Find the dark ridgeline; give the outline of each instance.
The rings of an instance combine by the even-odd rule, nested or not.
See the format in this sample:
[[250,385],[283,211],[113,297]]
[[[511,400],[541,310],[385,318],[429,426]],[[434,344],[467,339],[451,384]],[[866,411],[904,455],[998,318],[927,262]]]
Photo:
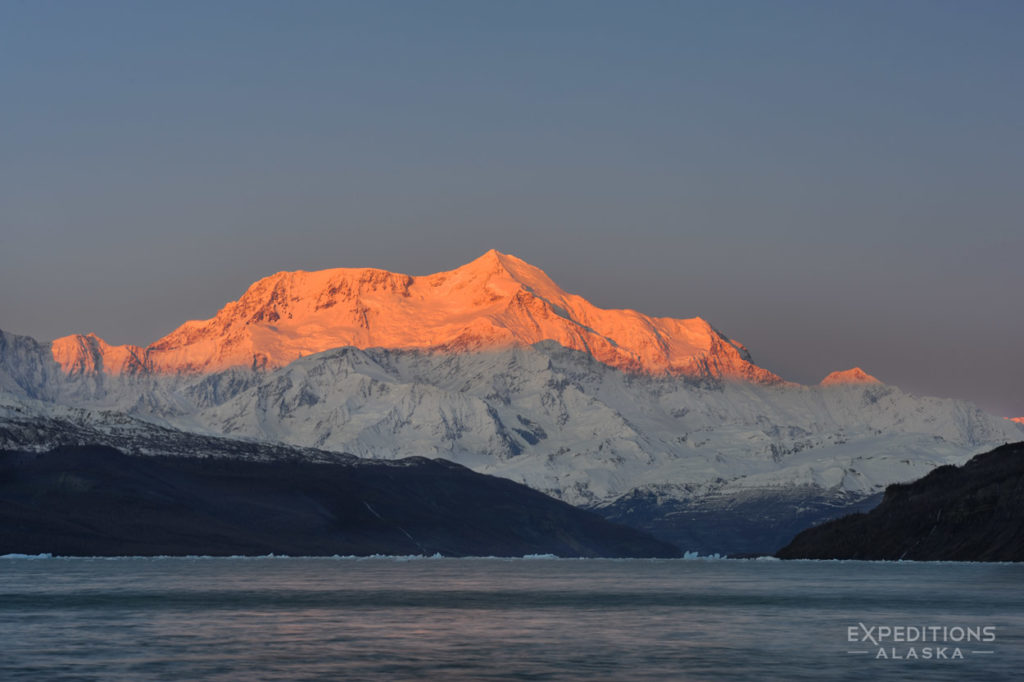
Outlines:
[[961,467],[942,466],[916,482],[889,486],[880,505],[867,514],[853,514],[804,531],[776,554],[779,558],[900,560],[1024,561],[1024,443],[1014,443],[976,456]]
[[394,461],[353,460],[334,463],[314,463],[300,460],[254,461],[219,458],[132,456],[105,446],[74,446],[43,453],[0,452],[0,553],[113,556],[118,555],[400,555],[441,553],[446,556],[517,556],[546,553],[562,556],[671,557],[681,554],[676,547],[505,479],[483,475],[448,461],[413,458]]

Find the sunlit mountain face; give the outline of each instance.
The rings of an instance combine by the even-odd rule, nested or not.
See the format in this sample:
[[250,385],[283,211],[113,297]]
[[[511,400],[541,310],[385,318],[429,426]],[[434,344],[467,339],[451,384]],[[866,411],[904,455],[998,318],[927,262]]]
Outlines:
[[820,382],[822,386],[849,384],[863,384],[867,385],[874,384],[882,384],[879,380],[873,376],[864,372],[860,367],[856,367],[849,370],[833,372],[828,375]]
[[281,272],[255,282],[238,301],[228,303],[210,320],[188,322],[148,347],[109,345],[94,335],[71,335],[52,342],[53,357],[66,372],[141,373],[213,372],[232,367],[277,368],[308,355],[339,347],[413,349],[452,352],[510,348],[548,341],[587,353],[608,366],[641,373],[740,379],[760,383],[776,383],[782,379],[752,363],[745,346],[724,336],[703,319],[654,318],[632,310],[607,310],[596,307],[581,297],[565,292],[541,270],[515,257],[492,250],[456,270],[418,277],[369,268],[346,268],[309,272]]

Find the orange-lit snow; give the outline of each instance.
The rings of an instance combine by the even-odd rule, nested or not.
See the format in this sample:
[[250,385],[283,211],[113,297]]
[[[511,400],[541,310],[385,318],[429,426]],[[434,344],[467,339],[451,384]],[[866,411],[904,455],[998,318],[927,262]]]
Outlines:
[[53,340],[51,347],[53,357],[67,373],[82,373],[105,372],[109,374],[131,373],[144,367],[145,349],[132,345],[112,346],[93,334],[73,335]]
[[281,272],[255,282],[238,301],[230,302],[210,320],[189,322],[146,348],[108,345],[93,335],[64,337],[53,342],[53,357],[67,371],[100,371],[120,373],[141,368],[163,373],[215,371],[235,366],[276,368],[303,356],[342,346],[459,351],[509,347],[551,340],[569,348],[587,352],[605,364],[632,371],[732,378],[758,382],[779,382],[779,377],[749,362],[745,347],[717,332],[703,319],[654,318],[632,310],[605,310],[564,291],[541,270],[513,256],[492,251],[455,270],[417,277],[368,268],[347,268],[308,272]]
[[881,382],[872,375],[868,374],[858,367],[855,367],[849,370],[832,372],[823,379],[819,384],[823,386],[847,384],[880,384]]

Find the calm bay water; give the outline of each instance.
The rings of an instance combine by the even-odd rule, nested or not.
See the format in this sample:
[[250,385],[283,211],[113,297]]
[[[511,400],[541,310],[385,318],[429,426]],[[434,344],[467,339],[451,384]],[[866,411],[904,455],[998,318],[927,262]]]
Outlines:
[[[0,680],[473,680],[482,679],[577,680],[889,679],[984,680],[1020,679],[1024,659],[1024,565],[688,560],[157,558],[90,559],[0,558]],[[878,640],[881,627],[911,626],[947,642],[863,642],[866,631]],[[972,629],[991,641],[950,641]]]

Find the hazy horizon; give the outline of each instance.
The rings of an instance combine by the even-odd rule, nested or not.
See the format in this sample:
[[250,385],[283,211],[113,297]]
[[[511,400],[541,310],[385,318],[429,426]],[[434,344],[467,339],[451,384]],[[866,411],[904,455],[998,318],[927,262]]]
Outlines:
[[1020,302],[1024,158],[1024,97],[1017,83],[1024,66],[1024,7],[1016,3],[606,3],[508,4],[495,2],[381,3],[182,2],[164,5],[34,2],[0,6],[0,79],[7,95],[0,150],[0,330],[46,339],[92,331],[111,343],[147,345],[189,319],[206,319],[258,278],[283,270],[374,267],[417,275],[453,269],[496,247],[541,268],[564,289],[601,306],[681,318],[700,316],[750,349],[756,364],[807,385],[852,365],[916,393],[968,399],[1001,416],[1024,416],[1024,372],[1018,356],[1024,325]]

